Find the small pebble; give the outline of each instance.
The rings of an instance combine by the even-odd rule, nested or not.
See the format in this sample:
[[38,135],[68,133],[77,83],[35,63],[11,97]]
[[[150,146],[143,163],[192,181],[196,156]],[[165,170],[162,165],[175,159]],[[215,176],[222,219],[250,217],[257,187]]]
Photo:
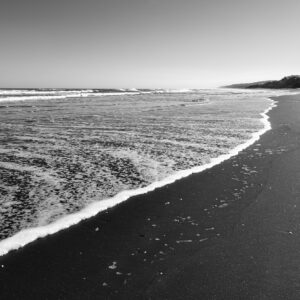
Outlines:
[[204,230],[209,231],[216,229],[213,227],[209,227],[211,228],[207,228]]
[[205,239],[200,239],[199,242],[202,242],[208,240],[208,238],[203,238]]
[[114,269],[118,268],[117,267],[116,264],[118,263],[114,261],[112,264],[112,266],[111,264],[108,268],[113,270]]

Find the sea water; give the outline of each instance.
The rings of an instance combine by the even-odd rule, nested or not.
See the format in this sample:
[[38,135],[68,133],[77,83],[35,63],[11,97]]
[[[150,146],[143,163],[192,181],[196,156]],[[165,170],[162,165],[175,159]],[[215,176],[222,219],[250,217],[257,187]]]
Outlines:
[[[230,90],[215,90],[155,91],[123,90],[108,92],[88,90],[0,90],[0,241],[0,246],[6,247],[1,253],[25,244],[40,236],[55,232],[114,204],[124,200],[133,194],[147,191],[147,187],[159,186],[167,178],[178,178],[188,175],[189,171],[208,164],[217,158],[226,156],[234,149],[252,139],[255,133],[263,131],[266,127],[261,115],[272,104],[268,97],[275,93],[264,91]],[[136,191],[126,194],[121,191]],[[9,240],[9,246],[4,243]]]

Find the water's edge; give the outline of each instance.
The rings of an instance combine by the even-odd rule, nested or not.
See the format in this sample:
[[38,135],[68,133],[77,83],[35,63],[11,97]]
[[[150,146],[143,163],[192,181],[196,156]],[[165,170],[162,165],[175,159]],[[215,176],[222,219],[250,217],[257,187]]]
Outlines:
[[147,193],[156,189],[175,182],[180,179],[188,176],[194,173],[198,173],[215,166],[236,155],[243,150],[255,143],[263,134],[271,129],[271,123],[267,120],[269,119],[268,112],[277,106],[276,101],[270,98],[266,98],[271,102],[269,107],[259,115],[263,116],[260,120],[264,126],[262,129],[256,132],[252,133],[252,137],[244,143],[239,145],[230,151],[230,152],[211,159],[210,163],[184,170],[179,171],[172,175],[158,182],[154,182],[148,186],[132,190],[126,190],[119,193],[113,197],[92,203],[80,211],[63,217],[56,221],[47,225],[33,228],[27,228],[8,238],[0,241],[0,256],[2,256],[13,250],[18,249],[38,239],[55,233],[61,230],[68,228],[73,225],[77,224],[82,220],[87,219],[96,215],[100,212],[112,207],[127,200],[133,196]]

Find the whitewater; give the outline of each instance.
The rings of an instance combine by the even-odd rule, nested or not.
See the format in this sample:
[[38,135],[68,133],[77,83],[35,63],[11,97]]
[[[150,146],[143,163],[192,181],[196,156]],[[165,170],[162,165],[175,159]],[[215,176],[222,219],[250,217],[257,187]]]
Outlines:
[[69,227],[104,210],[120,203],[135,195],[146,193],[192,174],[210,168],[235,155],[259,139],[261,135],[271,128],[267,114],[276,104],[269,97],[281,94],[281,92],[233,90],[140,91],[136,90],[105,93],[97,91],[53,91],[25,91],[20,92],[2,91],[0,110],[1,141],[0,152],[0,214],[0,256],[21,247],[37,239]]

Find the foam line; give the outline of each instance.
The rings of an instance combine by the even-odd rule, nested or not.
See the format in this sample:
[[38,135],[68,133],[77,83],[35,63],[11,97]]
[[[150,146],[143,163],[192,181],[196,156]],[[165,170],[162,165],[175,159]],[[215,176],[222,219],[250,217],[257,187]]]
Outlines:
[[21,94],[17,96],[8,96],[1,98],[0,96],[0,102],[7,102],[20,101],[41,100],[65,99],[71,98],[81,97],[90,97],[105,96],[109,96],[130,95],[134,95],[148,93],[150,92],[109,92],[105,93],[99,92],[79,92],[77,93],[62,94],[52,95],[36,95],[32,96],[22,95]]
[[180,179],[188,176],[194,173],[198,173],[217,165],[234,156],[257,141],[261,135],[271,129],[271,123],[268,121],[269,117],[267,114],[271,109],[277,106],[275,100],[268,99],[271,103],[270,107],[261,114],[262,118],[260,119],[264,126],[261,130],[252,134],[252,137],[244,143],[231,150],[228,154],[224,154],[216,158],[211,159],[210,163],[184,170],[179,171],[172,175],[167,177],[161,181],[155,182],[146,187],[133,190],[126,190],[119,193],[113,197],[92,203],[80,211],[63,217],[56,221],[47,225],[39,227],[25,229],[10,237],[1,241],[0,242],[0,256],[7,254],[9,251],[18,249],[38,239],[55,233],[78,223],[83,220],[94,216],[100,212],[112,207],[128,199],[133,196],[147,193],[156,189],[172,183]]

